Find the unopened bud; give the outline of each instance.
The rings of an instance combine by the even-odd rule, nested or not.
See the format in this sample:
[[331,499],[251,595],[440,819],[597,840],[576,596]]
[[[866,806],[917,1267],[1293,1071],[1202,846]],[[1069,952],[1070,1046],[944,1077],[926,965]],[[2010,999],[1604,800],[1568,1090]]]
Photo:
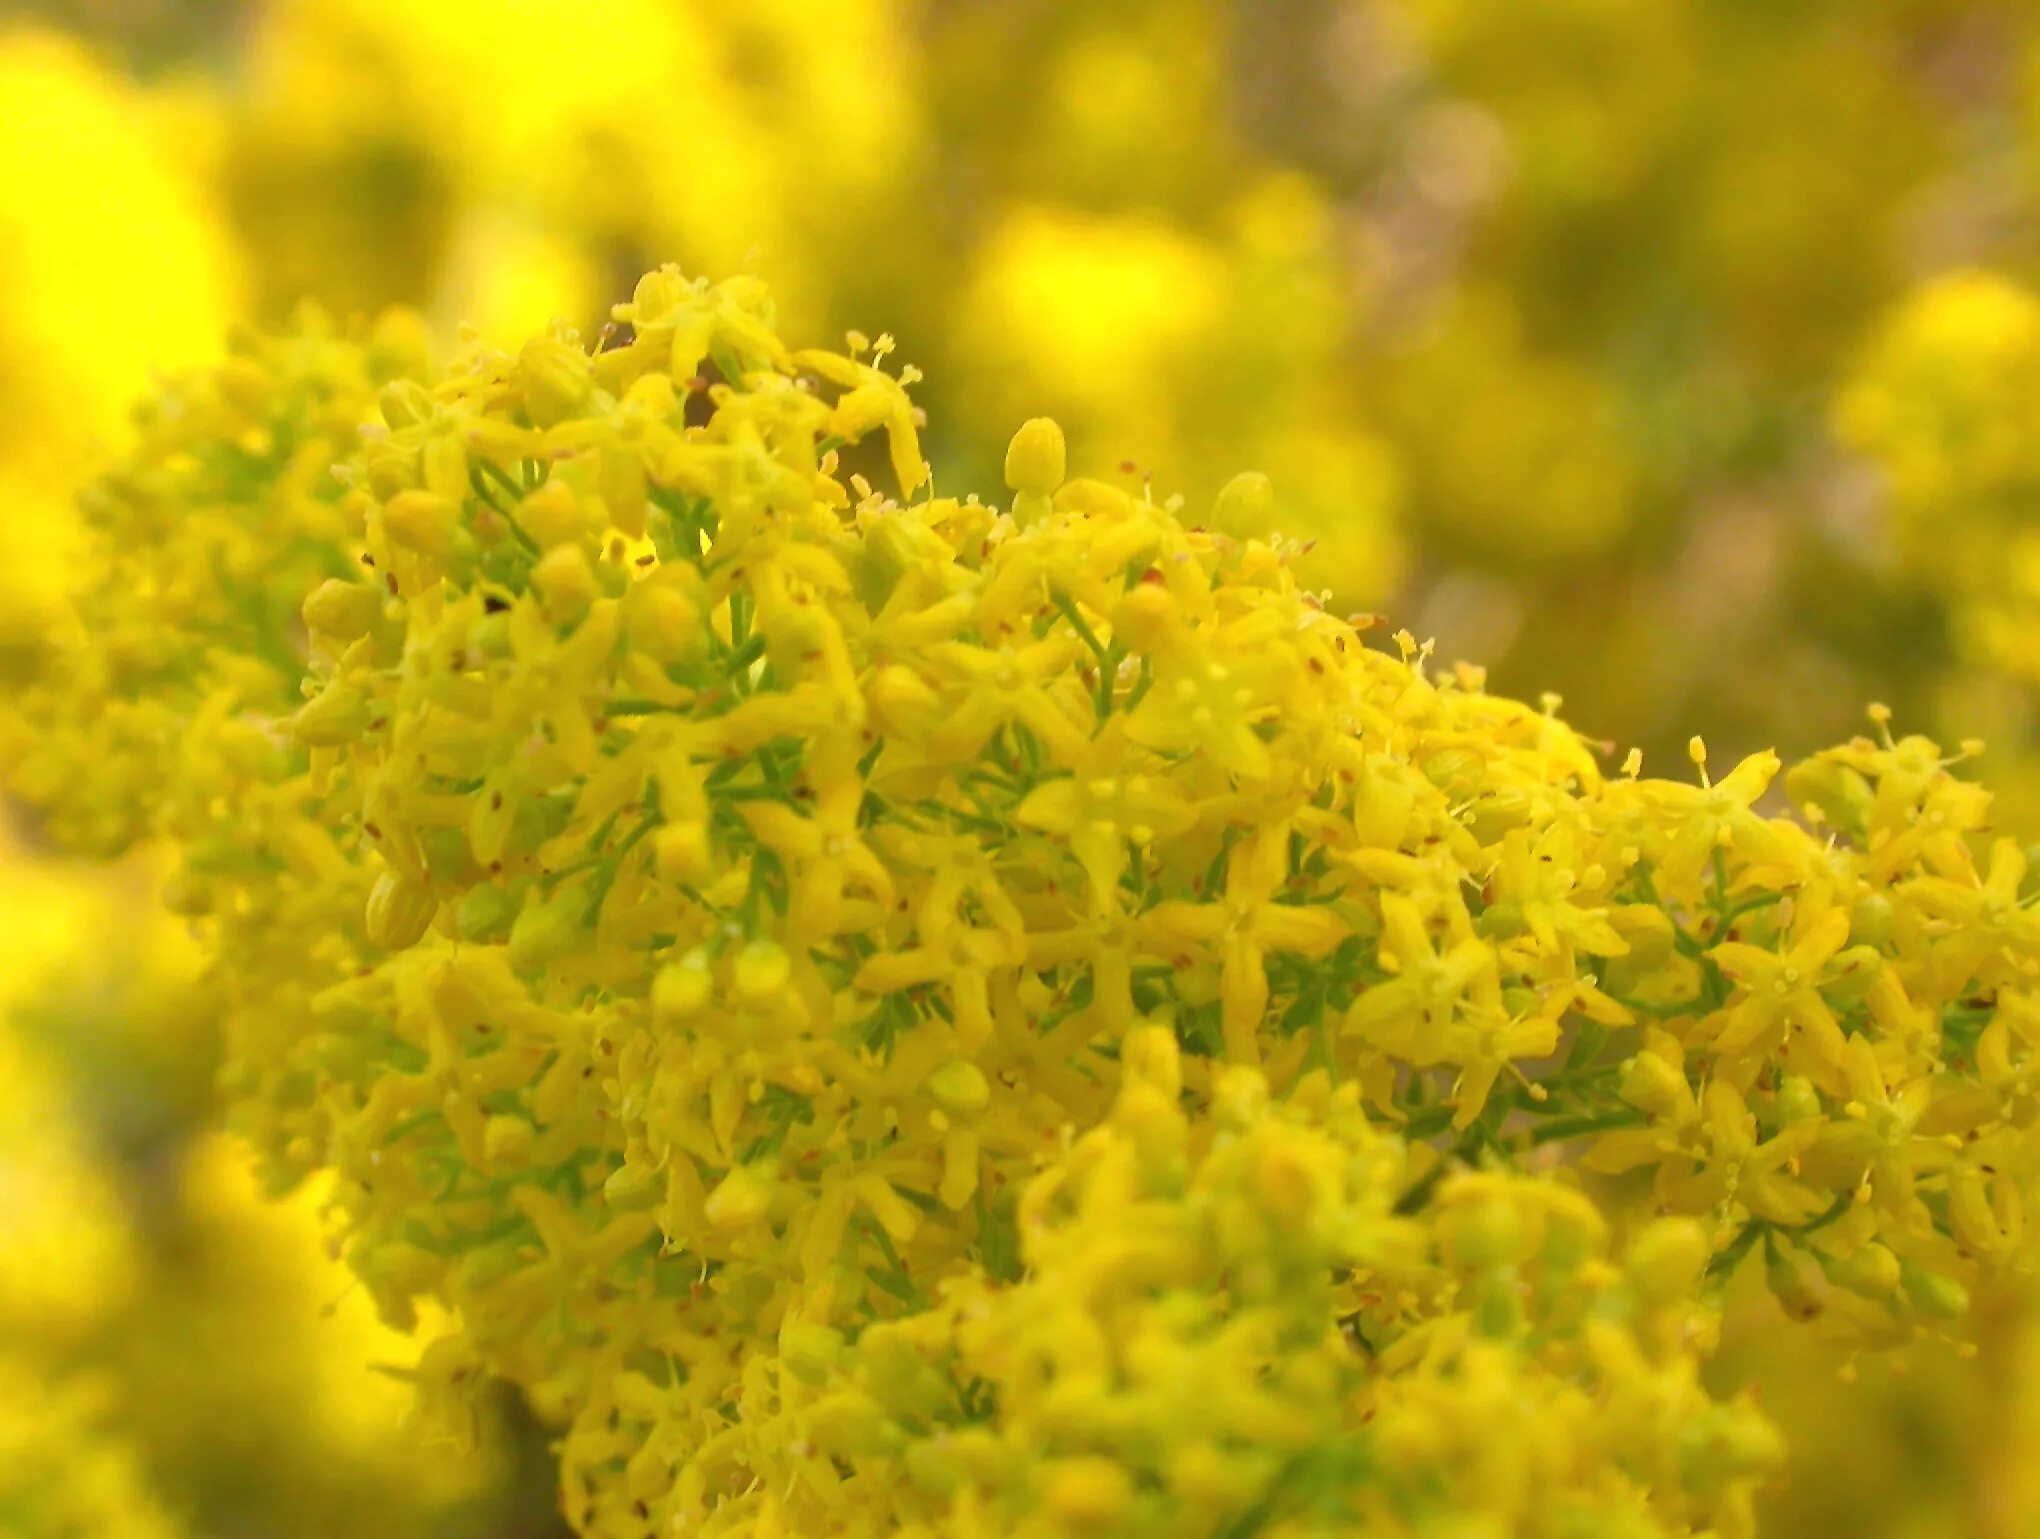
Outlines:
[[301,613],[307,627],[315,633],[340,641],[352,641],[367,633],[380,615],[382,598],[375,590],[363,584],[342,579],[327,579],[304,600]]
[[675,1025],[699,1015],[707,1006],[713,996],[714,982],[708,955],[698,949],[679,961],[667,964],[655,975],[652,992],[652,1007],[655,1022],[663,1026]]
[[292,732],[298,741],[312,747],[338,747],[358,740],[367,729],[370,717],[369,704],[360,692],[350,686],[334,684],[301,707],[291,721]]
[[1274,530],[1275,495],[1272,483],[1266,475],[1256,471],[1247,471],[1234,476],[1220,491],[1214,504],[1213,522],[1220,531],[1239,539],[1263,538]]
[[439,900],[422,884],[387,870],[377,880],[370,892],[365,909],[365,926],[369,940],[380,948],[393,951],[407,949],[422,938],[436,915]]
[[1054,492],[1066,476],[1066,446],[1063,431],[1054,420],[1043,417],[1028,420],[1012,437],[1005,458],[1005,479],[1008,487],[1018,493],[1045,496]]
[[459,516],[458,508],[449,498],[430,491],[412,489],[398,492],[385,503],[382,512],[383,527],[393,540],[415,551],[434,556],[445,555],[451,550]]
[[946,1061],[931,1074],[926,1082],[930,1095],[943,1110],[954,1115],[967,1116],[982,1112],[989,1103],[989,1086],[983,1071],[966,1059],[953,1058]]
[[1662,1305],[1693,1293],[1712,1255],[1705,1229],[1695,1220],[1684,1217],[1666,1217],[1651,1222],[1634,1237],[1625,1259],[1625,1270],[1639,1297],[1649,1305]]

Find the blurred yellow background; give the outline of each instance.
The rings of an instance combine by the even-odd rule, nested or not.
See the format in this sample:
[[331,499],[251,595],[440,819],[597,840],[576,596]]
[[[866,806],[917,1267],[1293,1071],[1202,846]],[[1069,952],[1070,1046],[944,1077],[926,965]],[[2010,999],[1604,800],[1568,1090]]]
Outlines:
[[[1982,736],[2012,825],[2040,827],[2040,304],[2040,7],[1933,0],[921,0],[16,0],[0,33],[0,677],[20,664],[66,584],[73,490],[122,437],[125,408],[156,372],[213,357],[232,319],[276,320],[307,300],[344,319],[397,303],[507,341],[561,316],[592,332],[645,266],[768,275],[799,334],[888,329],[925,373],[933,459],[991,487],[1013,423],[1047,413],[1069,428],[1075,466],[1203,499],[1237,469],[1269,473],[1317,584],[1490,667],[1498,689],[1563,695],[1573,721],[1667,769],[1696,730],[1725,752],[1774,743],[1789,757],[1855,731],[1872,697],[1946,740]],[[0,922],[13,941],[0,1006],[0,1375],[52,1397],[50,1413],[0,1425],[0,1520],[50,1498],[6,1474],[63,1433],[89,1531],[242,1535],[543,1534],[553,1521],[541,1435],[505,1405],[490,1461],[457,1469],[405,1429],[403,1371],[420,1346],[386,1330],[321,1249],[316,1192],[267,1208],[210,1118],[206,991],[140,860],[111,879],[50,863],[18,821],[0,843]],[[1773,1534],[2040,1533],[2040,1506],[2017,1472],[2040,1452],[2025,1347],[1924,1382],[1793,1361],[1752,1302],[1734,1366],[1770,1383],[1800,1431]]]

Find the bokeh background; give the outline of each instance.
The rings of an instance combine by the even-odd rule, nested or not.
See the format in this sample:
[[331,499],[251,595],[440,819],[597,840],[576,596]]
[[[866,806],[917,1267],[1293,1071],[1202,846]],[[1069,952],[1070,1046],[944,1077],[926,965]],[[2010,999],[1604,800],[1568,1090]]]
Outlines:
[[[276,322],[309,301],[343,322],[396,303],[507,342],[560,316],[592,332],[647,265],[767,276],[794,333],[889,332],[924,371],[931,458],[962,485],[996,488],[998,453],[1021,416],[1059,417],[1079,468],[1202,499],[1240,468],[1270,474],[1315,584],[1490,668],[1495,688],[1558,696],[1583,728],[1673,774],[1694,731],[1724,753],[1772,743],[1790,757],[1857,731],[1872,698],[1948,744],[1981,737],[2007,825],[2040,839],[2040,296],[2040,5],[1929,0],[311,0],[0,0],[0,681],[27,655],[68,578],[75,489],[121,441],[127,406],[158,373],[212,358],[234,321]],[[231,1144],[213,1133],[207,986],[175,924],[157,917],[146,855],[110,875],[53,862],[17,815],[0,842],[0,1532],[74,1514],[83,1532],[151,1536],[534,1535],[555,1533],[543,1433],[506,1400],[484,1459],[452,1462],[403,1419],[419,1342],[386,1329],[323,1250],[316,1191],[265,1204]],[[1768,1517],[1774,1535],[2040,1534],[2040,1372],[2023,1322],[2001,1323],[1982,1361],[1912,1367],[1827,1356],[1740,1303],[1721,1371],[1761,1381],[1798,1441]]]

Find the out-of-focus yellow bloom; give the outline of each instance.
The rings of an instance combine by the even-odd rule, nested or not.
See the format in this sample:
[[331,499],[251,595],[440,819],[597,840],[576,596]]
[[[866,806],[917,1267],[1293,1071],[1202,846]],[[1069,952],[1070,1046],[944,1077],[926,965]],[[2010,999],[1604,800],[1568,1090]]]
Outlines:
[[2005,274],[1959,269],[1922,285],[1887,315],[1867,340],[1857,367],[1835,399],[1832,414],[1838,436],[1877,472],[1878,508],[1886,516],[1879,555],[1895,586],[1931,600],[1941,615],[1959,668],[1937,682],[1941,712],[2016,748],[2004,772],[2011,803],[2025,826],[2040,798],[2031,749],[2040,739],[2040,451],[2040,297]]
[[[1874,456],[1887,477],[1909,556],[1925,561],[1950,544],[1983,538],[1987,529],[2025,518],[2024,505],[2040,484],[2040,451],[2032,428],[2040,403],[2040,298],[2006,276],[1975,270],[1948,274],[1921,288],[1890,316],[1867,350],[1860,372],[1835,403],[1836,426],[1845,440]],[[1978,518],[1992,519],[1986,528],[1965,527]]]
[[[0,1358],[55,1385],[82,1371],[100,1391],[105,1426],[126,1439],[168,1502],[212,1522],[260,1521],[293,1500],[312,1504],[295,1522],[306,1534],[351,1534],[370,1514],[399,1531],[463,1531],[468,1504],[500,1470],[492,1445],[453,1463],[415,1437],[405,1412],[422,1343],[391,1332],[325,1244],[318,1194],[307,1188],[281,1207],[258,1193],[246,1149],[190,1125],[210,1109],[215,1046],[205,987],[194,977],[184,938],[137,908],[135,874],[93,883],[79,868],[19,860],[9,867],[0,907],[15,943],[0,1015]],[[124,935],[125,974],[109,981],[96,961],[112,932]]]
[[7,1357],[0,1357],[0,1513],[10,1534],[26,1539],[60,1539],[88,1535],[114,1539],[175,1539],[185,1531],[147,1485],[134,1451],[106,1430],[105,1386],[80,1381],[52,1387]]
[[970,363],[1001,383],[1002,398],[982,403],[983,412],[1010,420],[1018,405],[1053,390],[1056,410],[1083,446],[1092,438],[1111,438],[1154,459],[1179,447],[1163,435],[1174,422],[1170,388],[1194,367],[1200,345],[1209,344],[1224,315],[1224,266],[1218,254],[1151,215],[1107,219],[1033,206],[1015,209],[990,233],[972,287],[961,344]]
[[1342,329],[1354,321],[1336,285],[1331,227],[1319,196],[1302,180],[1277,178],[1263,184],[1222,214],[1217,238],[1180,227],[1156,212],[1104,215],[1045,205],[1015,205],[986,233],[958,315],[957,367],[985,384],[959,401],[961,421],[978,436],[1030,411],[1051,410],[1070,432],[1078,457],[1099,458],[1108,444],[1142,469],[1169,465],[1200,497],[1210,497],[1244,457],[1287,472],[1274,480],[1284,528],[1318,542],[1300,569],[1351,602],[1378,599],[1399,576],[1398,485],[1392,462],[1339,376]]
[[1958,638],[1970,655],[2032,683],[2040,679],[2032,641],[2040,636],[2040,451],[2034,450],[2040,410],[2040,299],[2009,279],[1977,271],[1959,271],[1928,285],[1892,313],[1836,404],[1836,430],[1874,462],[1886,479],[1896,552],[1907,580],[1926,586],[1949,608]]
[[[244,92],[227,105],[237,211],[265,257],[259,273],[274,304],[312,295],[342,305],[409,300],[505,341],[539,328],[554,315],[592,321],[618,260],[653,250],[731,269],[758,255],[824,283],[816,258],[833,243],[877,233],[871,220],[916,150],[899,49],[903,22],[886,0],[823,7],[812,0],[769,0],[735,9],[683,0],[540,0],[507,8],[476,0],[419,8],[385,0],[281,0],[258,13]],[[789,297],[813,307],[827,291],[812,287]]]
[[25,1045],[0,1033],[0,1213],[0,1341],[29,1335],[45,1343],[73,1343],[113,1309],[134,1303],[139,1263],[118,1178],[68,1115],[60,1078]]
[[1396,391],[1388,407],[1410,462],[1412,510],[1429,537],[1469,564],[1514,567],[1544,562],[1560,565],[1603,554],[1627,535],[1637,507],[1637,471],[1626,450],[1621,403],[1597,374],[1566,357],[1537,357],[1518,333],[1519,322],[1497,293],[1467,294],[1433,322],[1435,330],[1399,361]]
[[166,138],[162,115],[75,44],[52,34],[18,28],[0,32],[0,154],[10,171],[0,195],[0,269],[8,290],[0,309],[0,455],[17,475],[29,469],[68,479],[80,452],[115,434],[130,400],[141,393],[154,373],[216,355],[231,297],[232,254],[204,186]]
[[0,504],[5,504],[8,559],[0,573],[0,655],[17,651],[64,587],[63,573],[77,554],[69,494],[81,470],[119,441],[124,412],[157,371],[215,356],[232,295],[234,252],[196,167],[178,158],[167,112],[138,95],[78,45],[50,31],[0,26],[0,163],[8,167],[0,193]]
[[[246,1149],[222,1135],[210,1135],[185,1150],[174,1200],[179,1253],[149,1273],[149,1297],[112,1332],[111,1362],[134,1396],[121,1415],[156,1459],[185,1472],[182,1479],[219,1484],[295,1481],[302,1496],[336,1508],[319,1530],[340,1533],[370,1515],[361,1493],[403,1491],[403,1505],[386,1516],[400,1526],[412,1512],[426,1525],[493,1478],[501,1468],[486,1447],[454,1460],[410,1424],[411,1378],[426,1343],[382,1325],[369,1298],[328,1251],[321,1190],[309,1185],[280,1203],[259,1191]],[[291,1407],[289,1437],[279,1439],[260,1430],[280,1405]]]

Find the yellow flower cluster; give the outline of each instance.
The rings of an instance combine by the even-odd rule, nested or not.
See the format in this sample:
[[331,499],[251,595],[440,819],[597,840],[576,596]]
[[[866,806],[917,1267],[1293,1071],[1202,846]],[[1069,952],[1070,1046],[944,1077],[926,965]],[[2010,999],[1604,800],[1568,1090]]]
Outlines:
[[1892,545],[1907,578],[1928,590],[1948,608],[1957,644],[1969,659],[2005,672],[2025,686],[2040,684],[2040,529],[2034,517],[2034,497],[2040,490],[2040,422],[2040,298],[2009,278],[1983,271],[1961,271],[1926,284],[1895,308],[1873,337],[1833,408],[1838,435],[1880,470],[1892,519]]
[[1243,476],[1204,513],[1069,473],[1061,430],[1037,419],[1013,439],[996,503],[937,486],[889,340],[793,350],[755,280],[713,286],[652,272],[591,348],[561,328],[508,353],[472,345],[441,372],[400,320],[356,344],[311,323],[170,386],[88,506],[98,541],[90,582],[5,731],[9,781],[63,837],[100,850],[156,833],[182,852],[171,898],[201,925],[217,970],[236,1114],[278,1187],[329,1170],[351,1262],[393,1324],[434,1300],[458,1322],[418,1364],[424,1407],[461,1437],[488,1376],[509,1378],[560,1426],[566,1515],[585,1534],[890,1534],[1741,1533],[1779,1441],[1755,1407],[1701,1387],[1719,1286],[1748,1260],[1788,1310],[1870,1346],[1960,1331],[1968,1300],[2030,1264],[2040,959],[2025,857],[1933,743],[1879,730],[1782,775],[1797,819],[1764,810],[1782,765],[1768,752],[1698,783],[1611,772],[1554,711],[1495,697],[1403,636],[1384,650],[1296,582],[1267,481]]

